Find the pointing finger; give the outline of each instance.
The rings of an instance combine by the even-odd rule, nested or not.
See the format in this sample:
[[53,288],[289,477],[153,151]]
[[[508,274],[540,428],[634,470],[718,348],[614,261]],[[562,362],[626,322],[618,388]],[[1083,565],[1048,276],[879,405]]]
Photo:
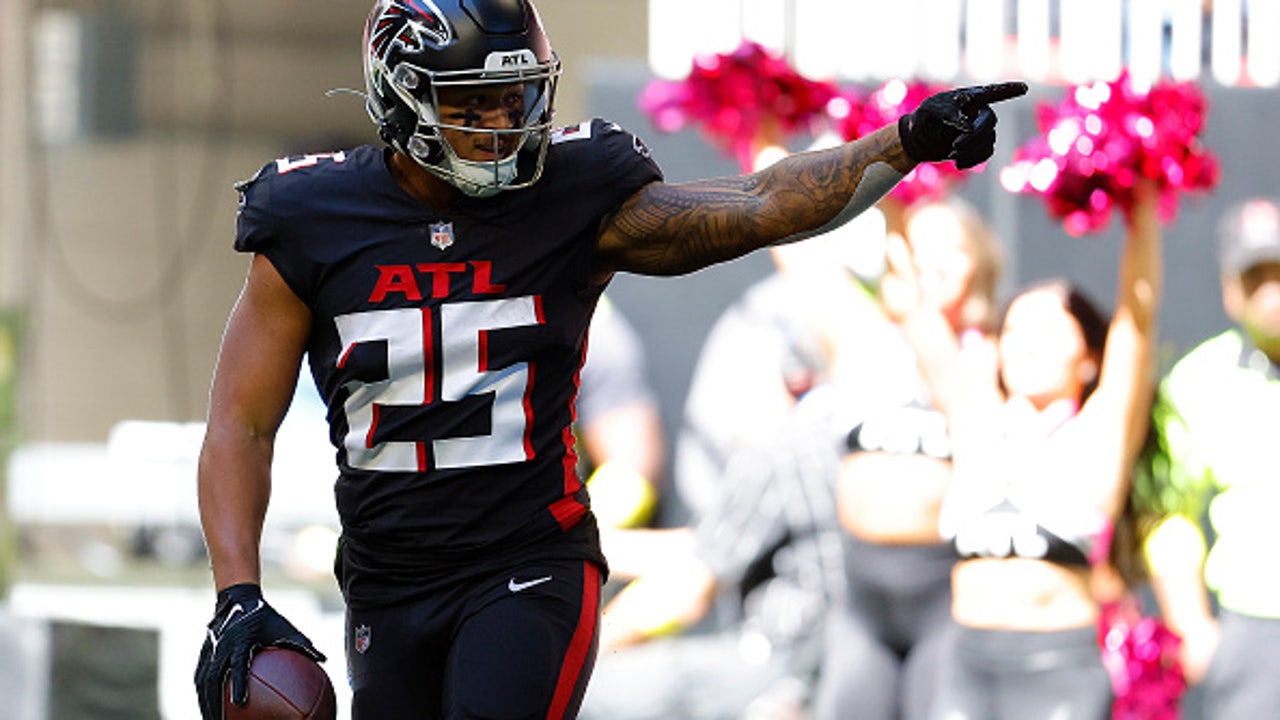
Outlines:
[[1025,82],[1017,81],[1010,81],[969,88],[965,94],[964,100],[969,103],[975,103],[987,105],[1025,95],[1028,91],[1028,86]]

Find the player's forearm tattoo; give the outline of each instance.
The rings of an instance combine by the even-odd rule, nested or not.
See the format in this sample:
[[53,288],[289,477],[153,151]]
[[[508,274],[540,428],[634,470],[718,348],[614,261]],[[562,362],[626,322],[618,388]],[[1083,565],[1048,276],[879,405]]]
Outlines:
[[877,202],[914,165],[898,144],[896,131],[885,129],[856,142],[832,149],[795,154],[762,171],[748,175],[676,185],[657,184],[638,193],[615,216],[612,229],[628,236],[628,247],[642,251],[631,256],[626,269],[647,274],[680,274],[733,258],[773,243],[792,241],[831,230]]

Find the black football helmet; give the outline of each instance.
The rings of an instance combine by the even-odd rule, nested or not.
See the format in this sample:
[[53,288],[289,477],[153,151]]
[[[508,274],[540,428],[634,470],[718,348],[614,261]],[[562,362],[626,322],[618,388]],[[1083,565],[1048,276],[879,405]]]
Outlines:
[[[530,0],[376,0],[368,18],[363,39],[366,107],[383,140],[433,173],[472,196],[488,196],[503,190],[527,187],[540,177],[548,146],[556,85],[561,66],[544,32],[538,15]],[[484,129],[441,122],[438,89],[449,86],[522,84],[524,91],[524,113],[513,129]],[[496,160],[479,162],[461,159],[441,133],[442,128],[492,134]],[[499,157],[498,150],[502,136],[516,136],[515,150]]]

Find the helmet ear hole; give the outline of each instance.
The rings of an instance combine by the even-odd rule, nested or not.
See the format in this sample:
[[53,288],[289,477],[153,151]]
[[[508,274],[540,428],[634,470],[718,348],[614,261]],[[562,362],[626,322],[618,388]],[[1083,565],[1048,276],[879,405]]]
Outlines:
[[437,139],[426,138],[419,134],[414,134],[409,140],[406,147],[407,152],[420,162],[435,164],[440,162],[444,159],[443,142]]
[[394,147],[403,149],[417,126],[417,117],[410,109],[401,104],[397,103],[384,110],[378,120],[378,132],[381,139]]
[[378,135],[382,141],[390,145],[395,145],[399,136],[398,128],[388,119],[382,119],[378,125]]

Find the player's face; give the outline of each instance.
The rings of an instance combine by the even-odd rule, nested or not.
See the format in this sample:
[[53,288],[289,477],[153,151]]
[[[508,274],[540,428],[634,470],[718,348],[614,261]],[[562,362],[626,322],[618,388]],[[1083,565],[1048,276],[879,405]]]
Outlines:
[[1083,332],[1075,318],[1067,311],[1059,294],[1050,290],[1034,290],[1018,297],[1009,306],[999,340],[999,347],[1002,377],[1009,394],[1027,398],[1038,405],[1065,398],[1078,398],[1087,375],[1083,370],[1090,360]]
[[522,82],[502,85],[465,85],[440,87],[437,96],[439,118],[445,126],[441,131],[460,159],[472,161],[490,162],[507,157],[518,149],[519,133],[497,133],[476,131],[517,130],[524,126],[525,108],[525,88]]

